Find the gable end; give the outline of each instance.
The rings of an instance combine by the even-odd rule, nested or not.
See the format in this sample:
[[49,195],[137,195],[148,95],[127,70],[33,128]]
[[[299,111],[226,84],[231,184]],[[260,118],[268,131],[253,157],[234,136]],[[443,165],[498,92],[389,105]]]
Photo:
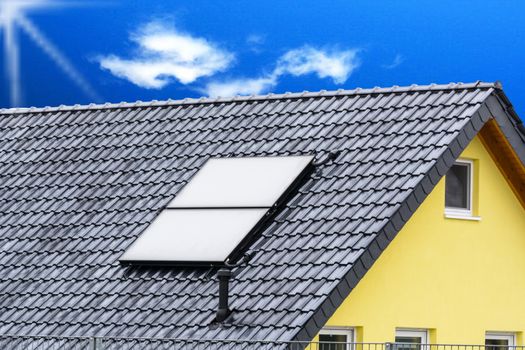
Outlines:
[[497,130],[501,130],[497,147],[492,147],[492,152],[504,151],[508,159],[503,162],[509,181],[519,186],[513,185],[513,190],[523,196],[525,192],[524,183],[516,180],[525,178],[520,174],[511,176],[513,170],[519,166],[522,172],[525,161],[525,136],[519,129],[524,127],[498,85],[495,89],[491,89],[483,104],[476,110],[470,120],[463,128],[452,143],[444,150],[435,163],[400,206],[389,222],[384,226],[351,268],[347,272],[342,280],[335,287],[319,307],[312,315],[301,330],[295,335],[294,340],[301,341],[308,341],[315,337],[334,312],[343,302],[383,251],[415,212],[471,141],[479,133],[482,138],[488,139]]

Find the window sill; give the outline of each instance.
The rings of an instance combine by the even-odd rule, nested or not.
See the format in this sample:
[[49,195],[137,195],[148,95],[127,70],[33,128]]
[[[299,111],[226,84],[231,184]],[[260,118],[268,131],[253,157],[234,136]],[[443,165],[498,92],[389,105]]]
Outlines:
[[471,221],[481,221],[481,217],[464,214],[459,214],[445,213],[445,218],[450,219],[464,220]]

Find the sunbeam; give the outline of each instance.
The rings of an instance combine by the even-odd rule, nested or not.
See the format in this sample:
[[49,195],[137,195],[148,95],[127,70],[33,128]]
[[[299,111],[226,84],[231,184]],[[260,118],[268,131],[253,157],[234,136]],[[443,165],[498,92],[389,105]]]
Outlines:
[[4,28],[4,45],[5,69],[9,84],[10,100],[11,106],[19,106],[21,99],[19,60],[19,48],[15,32],[16,28],[12,19],[7,16],[2,16],[0,20],[0,28]]
[[0,29],[3,29],[4,35],[4,44],[5,68],[9,83],[10,98],[10,102],[13,107],[21,106],[21,90],[20,71],[19,44],[17,34],[17,27],[21,28],[29,37],[64,73],[69,78],[93,101],[98,102],[102,100],[98,94],[91,86],[88,82],[65,56],[61,52],[38,28],[25,14],[27,12],[31,10],[55,7],[62,7],[70,5],[79,5],[78,1],[68,4],[62,1],[40,0],[0,0]]
[[101,99],[91,86],[82,76],[62,53],[38,29],[27,17],[21,15],[17,17],[17,23],[40,48],[54,61],[71,80],[77,84],[88,97],[95,101],[100,101]]

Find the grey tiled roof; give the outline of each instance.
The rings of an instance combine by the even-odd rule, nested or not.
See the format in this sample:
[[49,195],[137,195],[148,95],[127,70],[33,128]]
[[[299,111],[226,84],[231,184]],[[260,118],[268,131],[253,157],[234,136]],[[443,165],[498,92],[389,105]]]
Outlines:
[[[315,334],[444,173],[493,112],[510,106],[496,83],[473,83],[261,96],[230,99],[210,99],[32,109],[0,109],[0,334],[36,334],[238,339],[306,339]],[[241,156],[315,154],[319,160],[335,150],[341,152],[337,158],[318,169],[250,248],[255,255],[248,265],[234,269],[231,291],[232,318],[223,327],[210,327],[217,304],[218,285],[214,269],[194,268],[128,267],[120,265],[117,259],[210,156]],[[524,145],[517,128],[519,120],[503,112],[513,136],[513,144]]]

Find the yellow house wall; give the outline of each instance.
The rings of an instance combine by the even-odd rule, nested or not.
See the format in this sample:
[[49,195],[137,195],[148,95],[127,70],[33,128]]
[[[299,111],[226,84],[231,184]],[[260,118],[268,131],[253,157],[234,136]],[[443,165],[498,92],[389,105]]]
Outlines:
[[498,331],[517,332],[517,345],[523,345],[523,333],[525,329],[525,211],[479,139],[475,138],[460,157],[474,160],[478,193],[475,199],[477,207],[476,214],[481,217],[481,222],[444,218],[444,178],[440,182],[327,323],[326,326],[346,326],[357,327],[357,341],[372,342],[385,342],[394,340],[396,328],[417,328],[430,329],[430,343],[455,343],[484,344],[485,331]]

